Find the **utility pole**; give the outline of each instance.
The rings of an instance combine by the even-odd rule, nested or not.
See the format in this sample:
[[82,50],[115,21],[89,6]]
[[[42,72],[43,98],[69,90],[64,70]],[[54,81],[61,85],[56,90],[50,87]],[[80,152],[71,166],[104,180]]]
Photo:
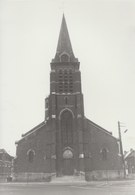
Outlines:
[[119,120],[118,122],[118,127],[119,139],[120,147],[120,151],[122,159],[122,162],[124,174],[124,178],[126,178],[126,172],[125,165],[125,161],[123,151],[122,137],[121,134],[121,124]]

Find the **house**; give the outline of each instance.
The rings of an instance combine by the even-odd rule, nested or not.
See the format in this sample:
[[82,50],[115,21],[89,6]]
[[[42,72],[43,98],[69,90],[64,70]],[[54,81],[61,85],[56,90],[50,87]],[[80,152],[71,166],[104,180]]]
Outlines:
[[12,170],[13,166],[13,162],[12,164],[14,157],[8,154],[5,149],[0,149],[0,178],[6,178],[11,175]]
[[128,174],[135,174],[135,150],[131,149],[129,150],[131,151],[126,152],[124,159],[125,158],[126,169],[128,170]]

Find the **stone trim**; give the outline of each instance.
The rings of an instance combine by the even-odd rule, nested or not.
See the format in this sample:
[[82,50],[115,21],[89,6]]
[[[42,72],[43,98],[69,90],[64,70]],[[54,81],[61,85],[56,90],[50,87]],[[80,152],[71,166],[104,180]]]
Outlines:
[[74,114],[72,110],[68,108],[65,108],[61,110],[59,114],[59,121],[61,118],[61,114],[66,110],[70,111],[72,114],[73,118],[75,118]]
[[56,116],[57,115],[52,115],[52,119],[53,117],[55,120]]

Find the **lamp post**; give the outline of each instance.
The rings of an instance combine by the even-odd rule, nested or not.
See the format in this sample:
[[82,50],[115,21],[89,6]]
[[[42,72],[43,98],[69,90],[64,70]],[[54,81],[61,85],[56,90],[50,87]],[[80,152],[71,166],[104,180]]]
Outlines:
[[120,151],[122,159],[122,162],[124,174],[124,178],[126,178],[126,172],[125,161],[123,151],[122,137],[121,134],[121,126],[122,128],[120,121],[118,121],[118,127],[119,139],[120,147]]

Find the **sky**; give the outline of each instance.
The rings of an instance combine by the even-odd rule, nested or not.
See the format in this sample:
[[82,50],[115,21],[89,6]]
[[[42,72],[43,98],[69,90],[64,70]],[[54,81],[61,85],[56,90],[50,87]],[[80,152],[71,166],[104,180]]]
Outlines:
[[[121,121],[121,131],[124,150],[135,149],[135,53],[135,0],[0,0],[0,148],[3,148],[12,155],[16,155],[16,150],[15,141],[19,140],[22,134],[28,131],[43,121],[44,121],[45,109],[44,101],[45,97],[49,95],[49,84],[50,62],[55,55],[63,12],[64,12],[72,45],[75,56],[79,59],[80,65],[82,85],[82,89],[84,96],[84,104],[85,116],[102,127],[112,132],[115,137],[118,137],[118,121]],[[124,134],[125,129],[129,130]]]

